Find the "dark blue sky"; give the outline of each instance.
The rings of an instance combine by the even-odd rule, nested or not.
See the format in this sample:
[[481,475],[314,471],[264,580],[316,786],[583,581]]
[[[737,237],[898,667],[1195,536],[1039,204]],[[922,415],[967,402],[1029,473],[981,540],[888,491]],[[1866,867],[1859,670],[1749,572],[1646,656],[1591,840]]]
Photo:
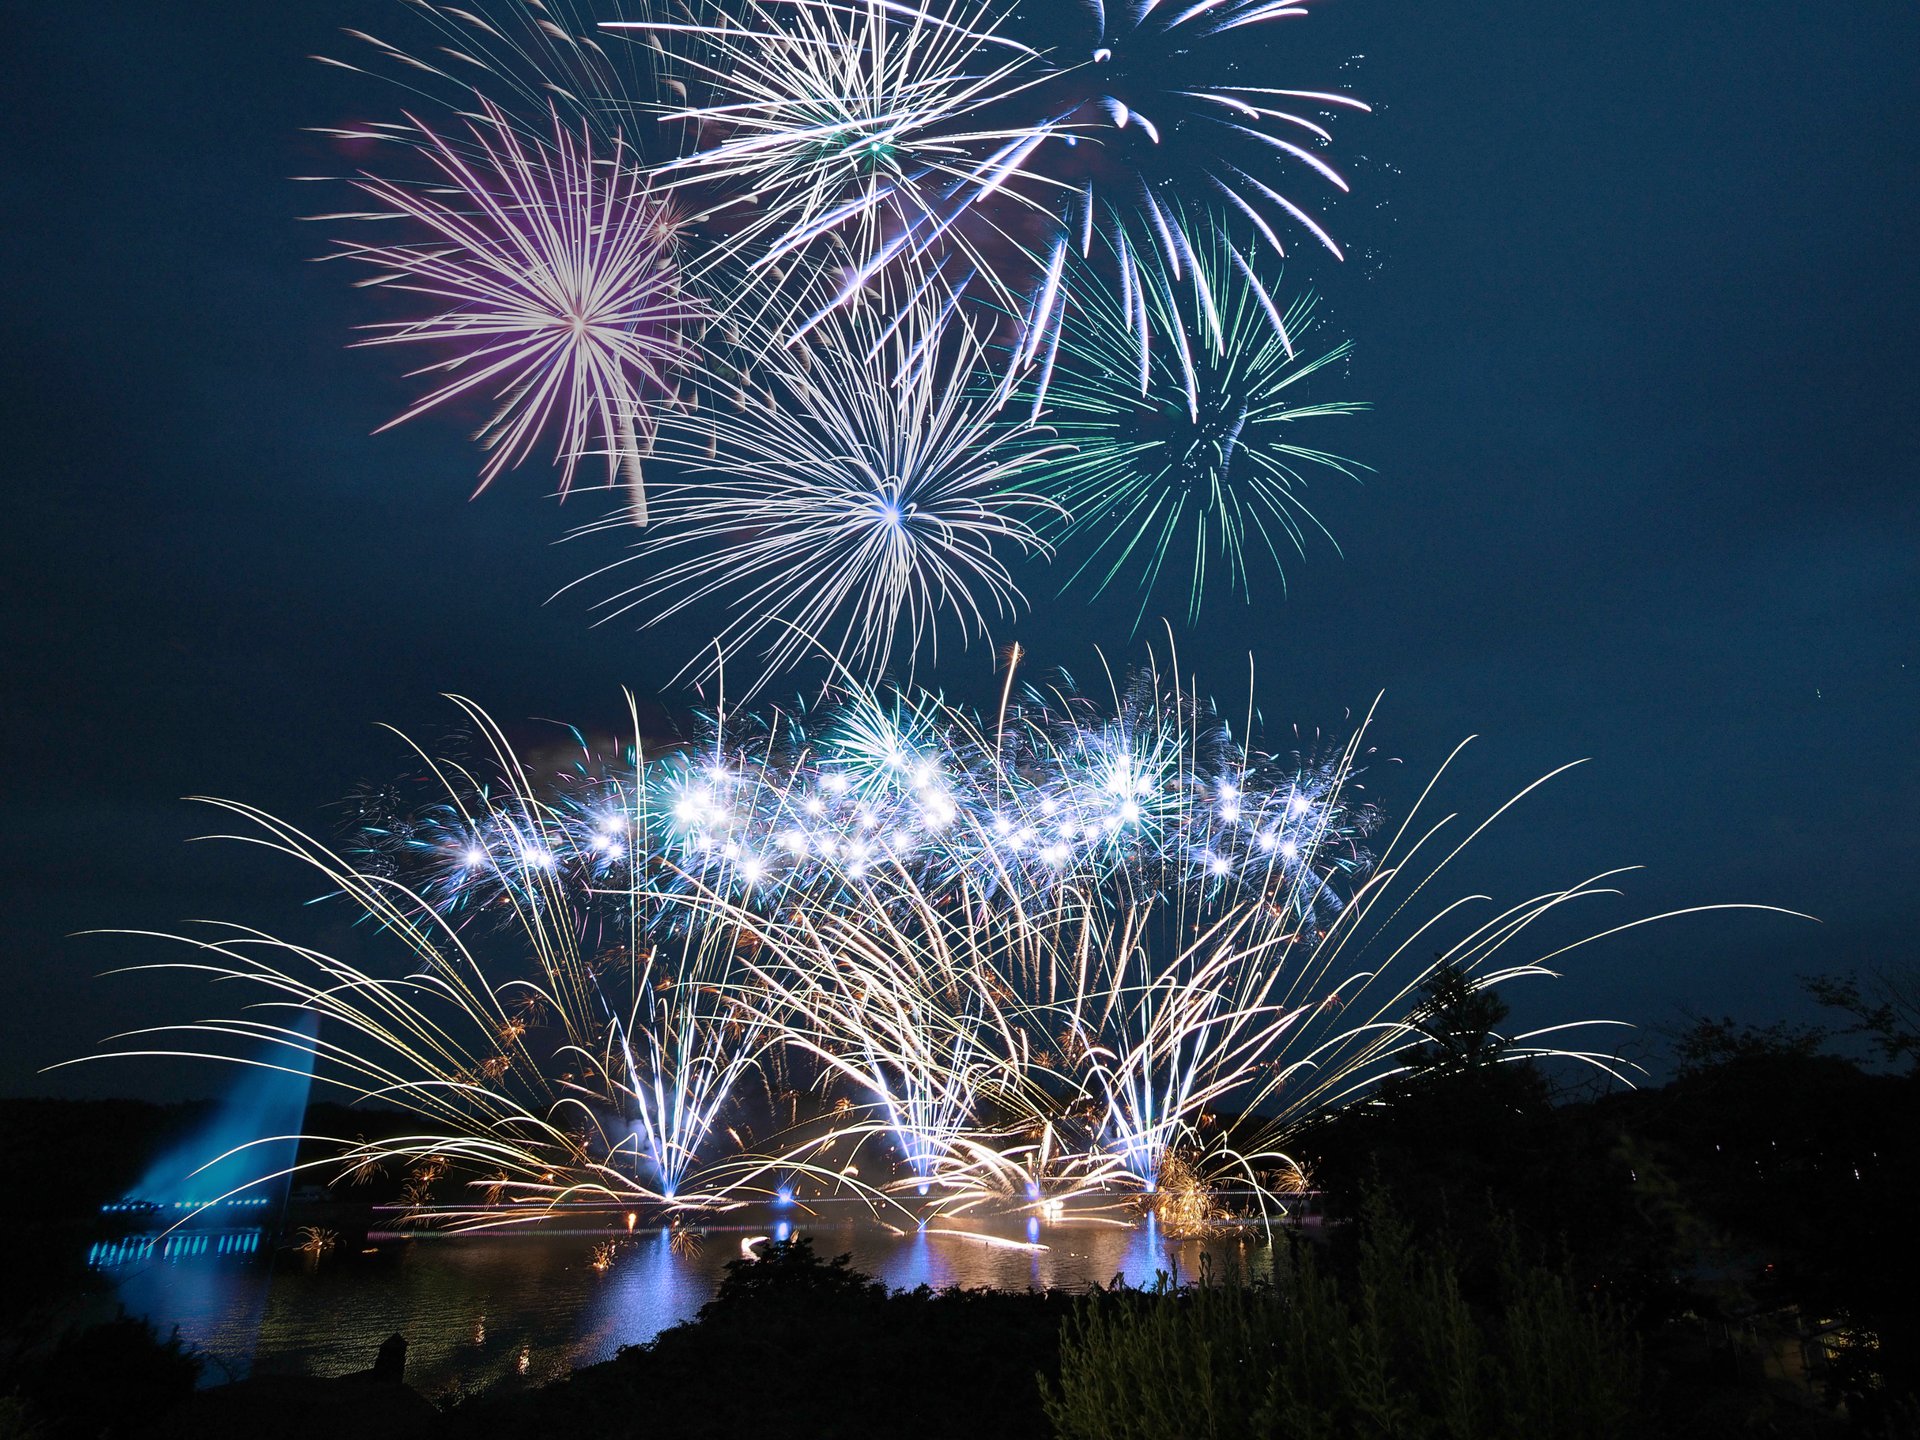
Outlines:
[[[1293,74],[1279,45],[1274,84],[1349,83],[1382,108],[1340,132],[1360,197],[1340,219],[1365,254],[1342,270],[1307,266],[1357,350],[1349,392],[1377,403],[1339,442],[1378,471],[1363,488],[1320,482],[1317,508],[1346,551],[1317,550],[1250,606],[1217,605],[1180,653],[1222,696],[1243,704],[1249,651],[1270,739],[1294,723],[1337,730],[1384,689],[1371,791],[1396,811],[1460,737],[1480,734],[1446,794],[1473,815],[1562,760],[1593,757],[1491,831],[1455,885],[1514,899],[1617,863],[1647,866],[1593,925],[1696,902],[1759,900],[1816,913],[1821,925],[1739,914],[1677,921],[1576,957],[1564,982],[1513,996],[1525,1018],[1613,1017],[1671,1027],[1686,1009],[1762,1019],[1805,1014],[1794,976],[1911,957],[1920,838],[1920,583],[1915,466],[1920,11],[1904,0],[1821,7],[1729,0],[1631,6],[1420,6],[1335,0],[1313,17],[1313,74]],[[464,691],[501,714],[613,723],[621,684],[658,691],[683,646],[589,624],[583,599],[547,597],[607,551],[549,544],[598,508],[543,499],[549,476],[529,469],[468,504],[475,457],[456,422],[432,418],[371,438],[409,393],[392,358],[342,349],[364,306],[339,268],[309,264],[330,233],[294,218],[340,201],[287,177],[339,167],[303,129],[398,103],[308,62],[345,24],[404,34],[404,8],[387,0],[291,0],[270,6],[16,7],[9,19],[5,340],[5,787],[0,799],[1,967],[8,999],[0,1093],[192,1092],[214,1083],[203,1071],[33,1073],[122,1027],[216,1008],[193,990],[92,977],[141,948],[68,932],[219,916],[330,935],[294,870],[184,839],[211,824],[178,796],[217,792],[325,828],[329,801],[401,762],[376,720],[429,731],[451,717],[438,691]],[[1094,672],[1096,644],[1124,658],[1132,604],[1053,600],[1043,580],[1016,637],[1041,661]],[[990,658],[981,650],[942,666],[952,686],[978,687]]]

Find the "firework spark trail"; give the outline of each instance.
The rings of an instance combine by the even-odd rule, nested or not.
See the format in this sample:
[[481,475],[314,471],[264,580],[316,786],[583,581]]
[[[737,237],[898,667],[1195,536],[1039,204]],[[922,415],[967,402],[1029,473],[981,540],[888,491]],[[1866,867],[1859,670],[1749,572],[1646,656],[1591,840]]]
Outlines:
[[[762,666],[748,693],[810,651],[822,651],[858,681],[871,681],[893,662],[906,667],[937,658],[942,629],[957,630],[964,644],[1022,605],[1007,558],[1044,549],[1032,526],[1054,507],[1016,484],[1022,472],[1053,453],[1020,428],[1006,426],[973,391],[972,369],[982,347],[971,326],[927,298],[905,317],[886,318],[866,307],[835,312],[826,344],[785,349],[763,337],[743,336],[742,349],[761,358],[714,402],[664,420],[657,452],[677,467],[676,479],[656,488],[652,522],[628,558],[591,573],[578,585],[627,566],[639,566],[644,577],[603,603],[609,619],[638,611],[651,628],[717,596],[726,598],[729,617],[710,648],[682,671],[737,676],[755,660]],[[624,530],[626,517],[618,513],[596,529]]]
[[449,353],[413,373],[447,378],[382,430],[471,395],[497,407],[476,438],[492,453],[481,471],[481,488],[526,459],[546,433],[554,433],[563,494],[585,456],[604,456],[609,485],[624,483],[644,519],[641,462],[661,404],[691,352],[689,331],[701,314],[680,288],[673,216],[653,195],[620,138],[599,154],[590,133],[574,134],[553,113],[550,139],[529,139],[485,96],[468,119],[469,142],[456,143],[415,119],[413,148],[439,177],[436,184],[418,187],[367,175],[354,183],[386,209],[354,218],[409,221],[428,238],[399,244],[341,243],[336,255],[376,269],[366,285],[428,298],[435,311],[421,318],[372,324],[366,346],[427,345]]
[[[638,47],[601,45],[597,23],[623,8],[619,0],[476,0],[465,8],[423,0],[404,0],[410,17],[423,22],[437,43],[400,45],[358,29],[343,32],[362,47],[362,62],[324,55],[312,57],[324,65],[392,83],[429,106],[465,112],[477,90],[503,102],[509,119],[536,141],[550,107],[559,106],[574,125],[609,141],[623,133],[632,141],[640,133],[634,123],[650,106],[659,81],[651,52]],[[350,141],[408,139],[379,123],[350,129],[323,129],[319,132]],[[520,126],[523,115],[537,117],[533,127]]]
[[1088,578],[1098,594],[1132,571],[1141,574],[1139,623],[1164,571],[1185,572],[1190,621],[1197,621],[1211,576],[1223,569],[1228,590],[1250,591],[1249,550],[1280,570],[1282,546],[1304,553],[1307,529],[1325,531],[1301,498],[1309,467],[1354,477],[1359,466],[1292,438],[1315,421],[1365,410],[1364,403],[1310,400],[1303,393],[1312,377],[1347,356],[1346,342],[1309,359],[1294,348],[1313,326],[1314,298],[1304,295],[1281,311],[1270,291],[1223,238],[1201,246],[1182,276],[1149,261],[1139,293],[1117,296],[1089,270],[1077,269],[1068,287],[1086,323],[1069,329],[1046,399],[1045,426],[1071,449],[1030,481],[1062,506],[1043,528],[1075,565],[1069,585]]
[[[492,1197],[541,1206],[580,1199],[634,1197],[699,1204],[698,1161],[727,1107],[756,1071],[770,1034],[735,999],[736,937],[715,924],[649,939],[637,916],[672,899],[630,892],[624,930],[603,920],[590,946],[555,879],[530,866],[525,883],[503,899],[517,921],[508,940],[496,931],[470,941],[414,892],[389,877],[357,868],[314,839],[250,806],[214,801],[257,828],[244,839],[306,864],[411,964],[403,973],[382,975],[243,927],[217,927],[210,938],[180,937],[200,958],[140,968],[185,969],[260,988],[263,1007],[311,1011],[328,1023],[317,1039],[290,1025],[247,1019],[156,1027],[119,1038],[140,1043],[117,1054],[188,1054],[237,1059],[202,1046],[262,1039],[312,1056],[315,1080],[363,1100],[407,1108],[431,1128],[423,1135],[342,1147],[348,1169],[385,1157],[413,1165],[433,1157],[490,1172]],[[475,705],[459,702],[505,775],[525,774],[497,728]],[[457,809],[469,803],[467,778],[421,751]],[[497,810],[540,816],[543,802],[522,789],[493,801]]]

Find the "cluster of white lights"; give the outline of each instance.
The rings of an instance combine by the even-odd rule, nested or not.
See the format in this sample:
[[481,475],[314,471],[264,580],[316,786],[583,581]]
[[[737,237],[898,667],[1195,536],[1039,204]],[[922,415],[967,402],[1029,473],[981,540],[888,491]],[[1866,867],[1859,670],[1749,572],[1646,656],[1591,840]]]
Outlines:
[[1078,726],[1029,724],[996,754],[971,731],[959,736],[912,712],[888,714],[868,705],[822,736],[772,729],[749,740],[672,752],[623,775],[569,775],[546,801],[518,796],[410,818],[374,833],[407,862],[423,865],[420,892],[448,913],[498,900],[578,903],[596,894],[630,896],[642,887],[694,885],[755,904],[774,904],[905,874],[922,894],[965,884],[973,894],[1043,899],[1068,884],[1105,882],[1123,873],[1150,885],[1190,882],[1245,885],[1308,910],[1339,906],[1328,879],[1364,866],[1369,812],[1347,806],[1331,766],[1277,763],[1214,737],[1210,759],[1202,763],[1187,731],[1119,719]]

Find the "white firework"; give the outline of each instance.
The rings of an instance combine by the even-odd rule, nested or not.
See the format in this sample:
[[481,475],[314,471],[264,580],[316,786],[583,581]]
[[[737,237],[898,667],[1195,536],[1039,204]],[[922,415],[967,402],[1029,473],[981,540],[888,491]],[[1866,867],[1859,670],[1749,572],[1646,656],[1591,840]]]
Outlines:
[[948,224],[981,195],[983,174],[1031,149],[1027,130],[975,125],[968,118],[983,97],[1019,91],[1019,73],[1036,52],[997,36],[972,7],[950,3],[915,6],[892,0],[753,0],[742,9],[696,0],[671,21],[611,22],[602,28],[649,38],[671,57],[665,66],[686,76],[664,82],[685,103],[661,118],[682,130],[687,153],[658,167],[658,184],[691,194],[716,222],[719,241],[704,264],[741,257],[749,283],[779,276],[783,266],[825,239],[861,258],[831,303],[843,301],[909,248],[919,260],[935,253],[950,293],[993,271]]
[[[610,616],[639,612],[650,627],[717,596],[728,608],[712,647],[687,665],[704,676],[725,668],[731,685],[748,678],[757,654],[763,679],[811,650],[825,653],[850,678],[870,682],[890,665],[937,661],[941,630],[957,631],[962,642],[988,637],[990,622],[1016,614],[1023,602],[1008,560],[1046,549],[1034,526],[1058,507],[1019,485],[1022,475],[1057,452],[997,413],[1001,396],[981,394],[975,382],[983,342],[969,323],[923,299],[889,320],[879,307],[843,307],[830,313],[817,346],[780,346],[763,332],[744,334],[739,349],[764,356],[758,366],[662,424],[657,453],[674,464],[676,477],[658,486],[652,520],[628,557],[585,578],[636,565],[644,577],[603,603]],[[629,517],[618,513],[590,530],[625,528]]]

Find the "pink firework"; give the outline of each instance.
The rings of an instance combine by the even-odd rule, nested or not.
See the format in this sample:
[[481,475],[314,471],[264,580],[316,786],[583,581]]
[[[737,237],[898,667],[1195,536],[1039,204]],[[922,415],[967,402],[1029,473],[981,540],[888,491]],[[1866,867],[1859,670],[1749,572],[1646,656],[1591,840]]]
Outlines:
[[686,358],[697,306],[682,293],[675,257],[675,221],[651,193],[632,155],[616,135],[609,155],[596,157],[591,135],[571,133],[554,114],[551,143],[520,130],[490,101],[480,96],[481,113],[469,118],[470,142],[449,142],[413,116],[400,136],[438,172],[427,185],[408,185],[367,175],[353,183],[388,209],[362,218],[410,221],[428,235],[396,245],[344,245],[339,253],[380,270],[363,283],[429,297],[435,308],[426,316],[377,324],[365,345],[424,344],[452,352],[414,372],[444,380],[382,431],[463,396],[478,396],[495,407],[476,437],[489,452],[479,488],[526,459],[547,432],[554,434],[563,496],[583,456],[605,457],[608,485],[627,484],[638,519],[645,518],[640,462],[651,443],[654,407],[670,396],[673,370]]

